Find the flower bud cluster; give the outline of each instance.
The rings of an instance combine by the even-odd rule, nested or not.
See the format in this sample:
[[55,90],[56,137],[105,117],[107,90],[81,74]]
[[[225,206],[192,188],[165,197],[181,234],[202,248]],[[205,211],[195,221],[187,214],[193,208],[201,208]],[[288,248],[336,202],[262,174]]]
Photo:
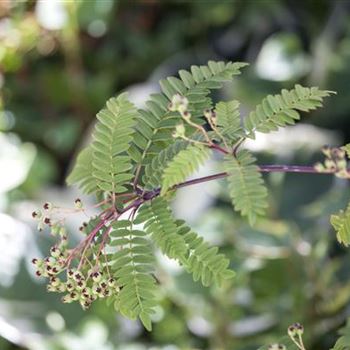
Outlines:
[[168,109],[173,112],[178,112],[183,116],[188,116],[189,115],[188,108],[189,102],[187,98],[182,96],[179,94],[175,94],[172,98],[172,99],[168,106]]
[[[119,289],[115,279],[111,278],[109,272],[104,270],[104,266],[96,264],[95,268],[91,268],[92,262],[87,260],[89,256],[94,257],[92,250],[84,249],[68,249],[68,238],[66,228],[62,226],[61,221],[54,219],[53,215],[57,213],[57,208],[48,202],[43,205],[43,210],[38,210],[32,213],[33,218],[39,221],[39,231],[46,225],[50,226],[51,235],[59,238],[58,243],[51,247],[50,251],[50,255],[42,259],[33,258],[32,262],[36,268],[36,275],[39,277],[44,277],[48,279],[47,289],[49,292],[66,293],[62,298],[63,303],[79,302],[83,309],[87,309],[93,301],[99,298],[105,298],[117,293]],[[74,203],[75,208],[73,212],[83,208],[82,203],[80,199],[76,199]],[[83,223],[79,230],[87,234],[91,227],[87,223]],[[80,261],[77,268],[69,268],[72,262],[77,257]]]
[[303,335],[304,331],[304,327],[299,323],[294,323],[294,324],[288,327],[288,333],[289,337],[294,338],[298,336],[299,337]]
[[[54,218],[54,214],[59,214],[62,208],[56,207],[50,202],[45,202],[43,205],[41,210],[37,210],[32,213],[32,217],[38,221],[38,230],[41,231],[47,226],[51,227],[53,236],[54,235],[58,234],[58,229],[57,224],[58,220]],[[78,211],[83,210],[83,203],[78,197],[74,202],[74,209],[71,209],[71,212],[75,212]]]
[[65,303],[70,303],[74,301],[78,301],[84,310],[89,308],[93,301],[97,300],[99,298],[106,298],[120,291],[115,279],[111,278],[108,274],[101,271],[91,270],[84,274],[82,270],[70,269],[67,272],[67,278],[65,286],[67,293],[61,300]]
[[322,173],[326,173],[333,172],[337,177],[344,178],[350,178],[350,174],[347,168],[346,151],[342,148],[332,148],[328,146],[324,146],[322,151],[326,158],[324,163],[317,163],[314,167],[318,172]]
[[203,113],[205,118],[207,119],[210,125],[212,125],[216,126],[217,122],[216,124],[216,112],[210,109],[205,109]]
[[85,272],[84,269],[79,270],[74,268],[66,270],[66,276],[63,280],[61,274],[66,268],[66,257],[55,246],[50,249],[51,256],[44,259],[33,259],[32,262],[37,267],[36,275],[46,277],[49,279],[47,287],[48,292],[66,293],[62,298],[62,302],[66,303],[70,303],[74,301],[78,301],[84,310],[85,309],[89,308],[92,302],[99,298],[106,298],[120,291],[115,279],[110,277],[108,273],[95,269],[91,269]]
[[50,215],[52,211],[53,207],[52,203],[48,202],[47,202],[43,204],[43,211],[41,210],[37,210],[32,213],[32,217],[38,221],[38,227],[37,227],[39,231],[42,231],[46,225],[49,226],[53,225],[52,224],[52,220],[50,216]]
[[57,246],[53,246],[50,250],[50,256],[43,258],[45,259],[40,259],[34,258],[32,261],[36,268],[36,276],[41,277],[53,278],[64,270],[66,262],[67,253],[63,251]]
[[[189,122],[191,118],[191,114],[188,110],[189,102],[187,98],[182,96],[179,94],[175,94],[172,98],[172,99],[168,106],[168,109],[173,112],[179,112],[182,117],[185,121]],[[174,134],[173,132],[173,137],[176,138],[185,138],[185,131],[186,133],[185,124],[181,123],[177,125],[176,124],[176,128]]]
[[181,138],[185,137],[185,127],[183,123],[176,125],[176,128],[174,134],[173,132],[173,137],[176,138]]

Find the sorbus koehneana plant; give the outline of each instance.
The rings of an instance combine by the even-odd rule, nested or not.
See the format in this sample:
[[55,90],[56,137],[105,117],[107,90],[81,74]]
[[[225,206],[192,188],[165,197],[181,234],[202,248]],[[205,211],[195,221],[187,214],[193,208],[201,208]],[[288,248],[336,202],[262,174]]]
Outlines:
[[[158,248],[167,256],[175,260],[205,286],[218,285],[236,275],[229,267],[229,260],[206,242],[181,220],[174,219],[169,204],[176,189],[221,178],[226,178],[233,207],[253,225],[258,217],[265,215],[267,207],[267,192],[261,172],[292,172],[330,174],[349,179],[346,156],[350,156],[350,148],[324,148],[325,162],[315,166],[257,165],[254,156],[243,146],[246,139],[254,139],[257,132],[269,133],[299,120],[301,112],[308,112],[322,106],[323,99],[332,93],[314,87],[308,88],[297,85],[291,90],[282,90],[281,94],[267,96],[248,116],[240,116],[239,101],[223,101],[213,105],[210,95],[212,90],[221,88],[225,81],[231,81],[247,63],[217,62],[210,61],[207,66],[192,66],[190,71],[179,70],[179,78],[171,77],[160,81],[161,93],[152,94],[144,109],[138,109],[129,101],[126,92],[108,100],[105,108],[98,113],[92,141],[79,155],[75,166],[67,180],[68,185],[77,184],[84,193],[96,196],[100,213],[81,225],[80,230],[85,236],[76,247],[69,246],[66,229],[58,217],[63,211],[46,202],[42,211],[33,212],[33,216],[39,220],[39,230],[48,224],[52,234],[59,237],[59,242],[51,248],[50,255],[43,260],[33,259],[38,275],[49,278],[48,290],[64,293],[63,302],[79,301],[83,308],[87,308],[97,298],[107,298],[121,314],[132,319],[139,318],[147,329],[151,330],[151,316],[157,303],[157,282],[154,273],[154,247]],[[214,153],[222,154],[223,172],[191,180],[186,180]],[[333,216],[331,220],[340,242],[350,244],[350,207],[345,211]],[[77,198],[74,211],[88,211]]]

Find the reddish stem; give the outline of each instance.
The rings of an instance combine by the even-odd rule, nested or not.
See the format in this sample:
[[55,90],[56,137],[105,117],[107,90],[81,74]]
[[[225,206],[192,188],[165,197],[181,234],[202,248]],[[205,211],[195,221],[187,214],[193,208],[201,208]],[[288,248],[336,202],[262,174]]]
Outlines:
[[[125,213],[132,209],[133,210],[131,215],[134,215],[139,206],[148,201],[156,197],[160,194],[160,188],[143,193],[141,197],[134,195],[135,200],[118,213],[112,208],[109,209],[110,213],[103,218],[95,227],[87,237],[75,248],[67,259],[67,265],[69,266],[70,262],[81,249],[86,249],[98,232],[108,221],[113,221]],[[332,174],[336,173],[336,169],[323,172],[317,171],[314,167],[310,166],[284,165],[263,165],[258,166],[259,172],[270,173],[276,172],[293,173],[326,174]],[[177,189],[193,185],[215,180],[227,177],[229,174],[225,172],[219,173],[194,179],[180,183],[174,186],[173,189]],[[109,228],[105,233],[102,240],[98,255],[99,255],[102,250],[109,235],[111,228]],[[132,197],[127,200],[130,201]]]
[[220,146],[216,144],[212,143],[214,144],[212,144],[209,146],[210,148],[215,149],[222,153],[226,154],[230,153],[229,152]]

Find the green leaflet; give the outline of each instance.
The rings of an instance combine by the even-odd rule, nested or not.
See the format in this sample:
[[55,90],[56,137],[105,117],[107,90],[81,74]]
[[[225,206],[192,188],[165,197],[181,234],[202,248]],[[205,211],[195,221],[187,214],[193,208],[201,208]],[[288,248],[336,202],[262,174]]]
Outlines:
[[335,231],[336,231],[337,237],[338,242],[343,244],[347,247],[350,243],[350,203],[345,211],[341,210],[338,214],[335,214],[331,216],[330,221]]
[[106,108],[100,111],[97,115],[98,122],[95,127],[92,146],[93,152],[93,159],[92,163],[94,171],[91,173],[95,178],[100,189],[107,192],[119,193],[127,191],[126,186],[134,176],[131,171],[131,159],[125,152],[129,149],[133,136],[135,123],[139,115],[134,105],[129,102],[127,98],[127,94],[123,93],[116,98],[109,99],[106,104]]
[[331,350],[350,350],[350,334],[346,335],[345,335],[339,338],[334,346]]
[[[179,78],[171,77],[160,81],[162,93],[151,95],[151,99],[146,104],[147,109],[139,111],[141,116],[138,120],[133,145],[129,151],[130,156],[141,165],[145,165],[151,162],[152,158],[156,156],[160,151],[173,142],[172,134],[176,126],[181,119],[180,115],[176,113],[168,111],[168,105],[173,95],[178,94],[186,97],[189,101],[189,110],[195,123],[203,124],[203,120],[199,118],[203,115],[203,110],[211,107],[211,100],[208,96],[211,90],[218,89],[222,87],[223,82],[232,80],[233,76],[240,74],[240,69],[248,64],[237,62],[227,62],[229,63],[209,61],[207,66],[191,66],[191,72],[184,70],[179,71]],[[191,134],[191,127],[189,131]]]
[[149,203],[144,204],[139,210],[137,218],[135,220],[135,224],[144,223],[144,227],[147,233],[150,234],[152,239],[162,252],[170,258],[177,259],[180,263],[184,262],[188,249],[183,237],[177,234],[178,229],[166,200],[160,197],[158,197]]
[[241,104],[236,100],[226,102],[220,102],[216,104],[215,108],[216,116],[216,120],[217,126],[219,130],[224,137],[232,142],[237,141],[240,137],[244,135],[241,125],[239,106]]
[[247,132],[247,136],[251,138],[255,138],[255,132],[258,131],[266,133],[276,130],[280,127],[295,124],[296,120],[300,119],[300,115],[298,111],[308,112],[322,106],[322,101],[324,97],[328,96],[333,92],[329,91],[320,90],[316,87],[308,88],[303,87],[300,85],[295,85],[295,89],[289,90],[283,89],[280,95],[269,95],[261,101],[263,102],[257,106],[255,110],[250,113],[248,117],[244,121],[244,125]]
[[169,162],[164,170],[163,174],[162,179],[161,195],[163,195],[170,189],[175,185],[180,183],[184,181],[192,174],[210,157],[211,151],[208,147],[206,147],[199,145],[189,145],[186,149],[182,150]]
[[88,146],[80,152],[78,156],[75,164],[71,172],[67,178],[66,181],[68,185],[78,184],[79,188],[86,194],[95,193],[98,189],[97,183],[96,179],[92,176],[93,170],[92,162],[93,156],[93,152],[91,146]]
[[248,220],[251,225],[255,223],[257,216],[264,215],[267,204],[267,190],[265,186],[261,175],[255,163],[255,158],[246,150],[242,150],[237,153],[236,157],[229,155],[225,156],[224,165],[225,171],[229,174],[228,179],[230,194],[235,210],[240,211],[243,216],[247,216]]
[[171,144],[160,152],[159,152],[157,156],[153,158],[151,162],[145,167],[145,172],[143,180],[144,185],[147,190],[151,190],[160,187],[161,183],[162,177],[163,172],[166,167],[179,152],[187,148],[189,144],[187,141],[181,140],[175,140],[175,142]]
[[223,283],[224,280],[234,277],[235,273],[228,268],[229,264],[229,260],[222,254],[218,254],[218,247],[211,247],[204,239],[194,232],[179,219],[176,223],[178,227],[178,234],[183,237],[188,247],[188,253],[184,265],[188,272],[192,273],[194,281],[200,280],[204,286],[209,286],[214,283],[219,286]]
[[334,346],[329,350],[350,350],[350,317],[347,321],[346,326],[342,328],[339,332],[341,336],[336,342]]
[[140,230],[133,230],[131,221],[126,220],[114,223],[111,234],[112,240],[110,246],[119,248],[113,255],[111,261],[111,266],[113,271],[113,275],[117,281],[121,289],[116,298],[115,307],[125,316],[132,319],[139,317],[146,329],[151,330],[152,326],[150,316],[153,312],[156,305],[155,292],[156,286],[154,277],[152,276],[154,259],[153,252],[148,240],[143,237],[147,234]]

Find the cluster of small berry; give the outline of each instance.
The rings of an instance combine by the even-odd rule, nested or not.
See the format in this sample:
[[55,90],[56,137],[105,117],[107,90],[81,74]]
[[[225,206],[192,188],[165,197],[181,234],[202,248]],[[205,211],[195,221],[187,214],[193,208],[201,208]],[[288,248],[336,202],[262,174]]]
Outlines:
[[81,271],[73,268],[67,270],[64,280],[59,276],[65,269],[64,263],[60,263],[61,254],[56,260],[52,257],[48,257],[42,260],[37,259],[33,259],[33,263],[37,268],[37,275],[49,278],[49,282],[46,289],[50,292],[66,293],[62,298],[62,302],[66,303],[70,303],[77,300],[83,308],[86,309],[90,307],[91,303],[99,298],[105,298],[119,292],[119,288],[115,280],[107,273],[91,269],[85,274]]
[[[39,221],[38,228],[41,231],[45,225],[50,226],[51,235],[60,237],[59,243],[50,248],[50,256],[40,259],[34,258],[32,261],[36,268],[36,275],[39,277],[45,277],[49,279],[47,288],[48,292],[66,293],[62,298],[63,303],[70,303],[74,301],[78,301],[83,309],[87,309],[93,301],[99,298],[105,298],[115,294],[120,290],[116,282],[110,275],[108,270],[102,265],[93,266],[84,255],[85,249],[69,249],[67,231],[60,221],[55,219],[54,215],[60,209],[47,202],[43,206],[44,211],[38,210],[32,213],[32,216]],[[79,258],[80,261],[77,268],[70,268],[73,258]],[[73,211],[80,210],[82,206],[81,200],[77,199]],[[79,230],[84,232],[88,225],[84,223]]]

